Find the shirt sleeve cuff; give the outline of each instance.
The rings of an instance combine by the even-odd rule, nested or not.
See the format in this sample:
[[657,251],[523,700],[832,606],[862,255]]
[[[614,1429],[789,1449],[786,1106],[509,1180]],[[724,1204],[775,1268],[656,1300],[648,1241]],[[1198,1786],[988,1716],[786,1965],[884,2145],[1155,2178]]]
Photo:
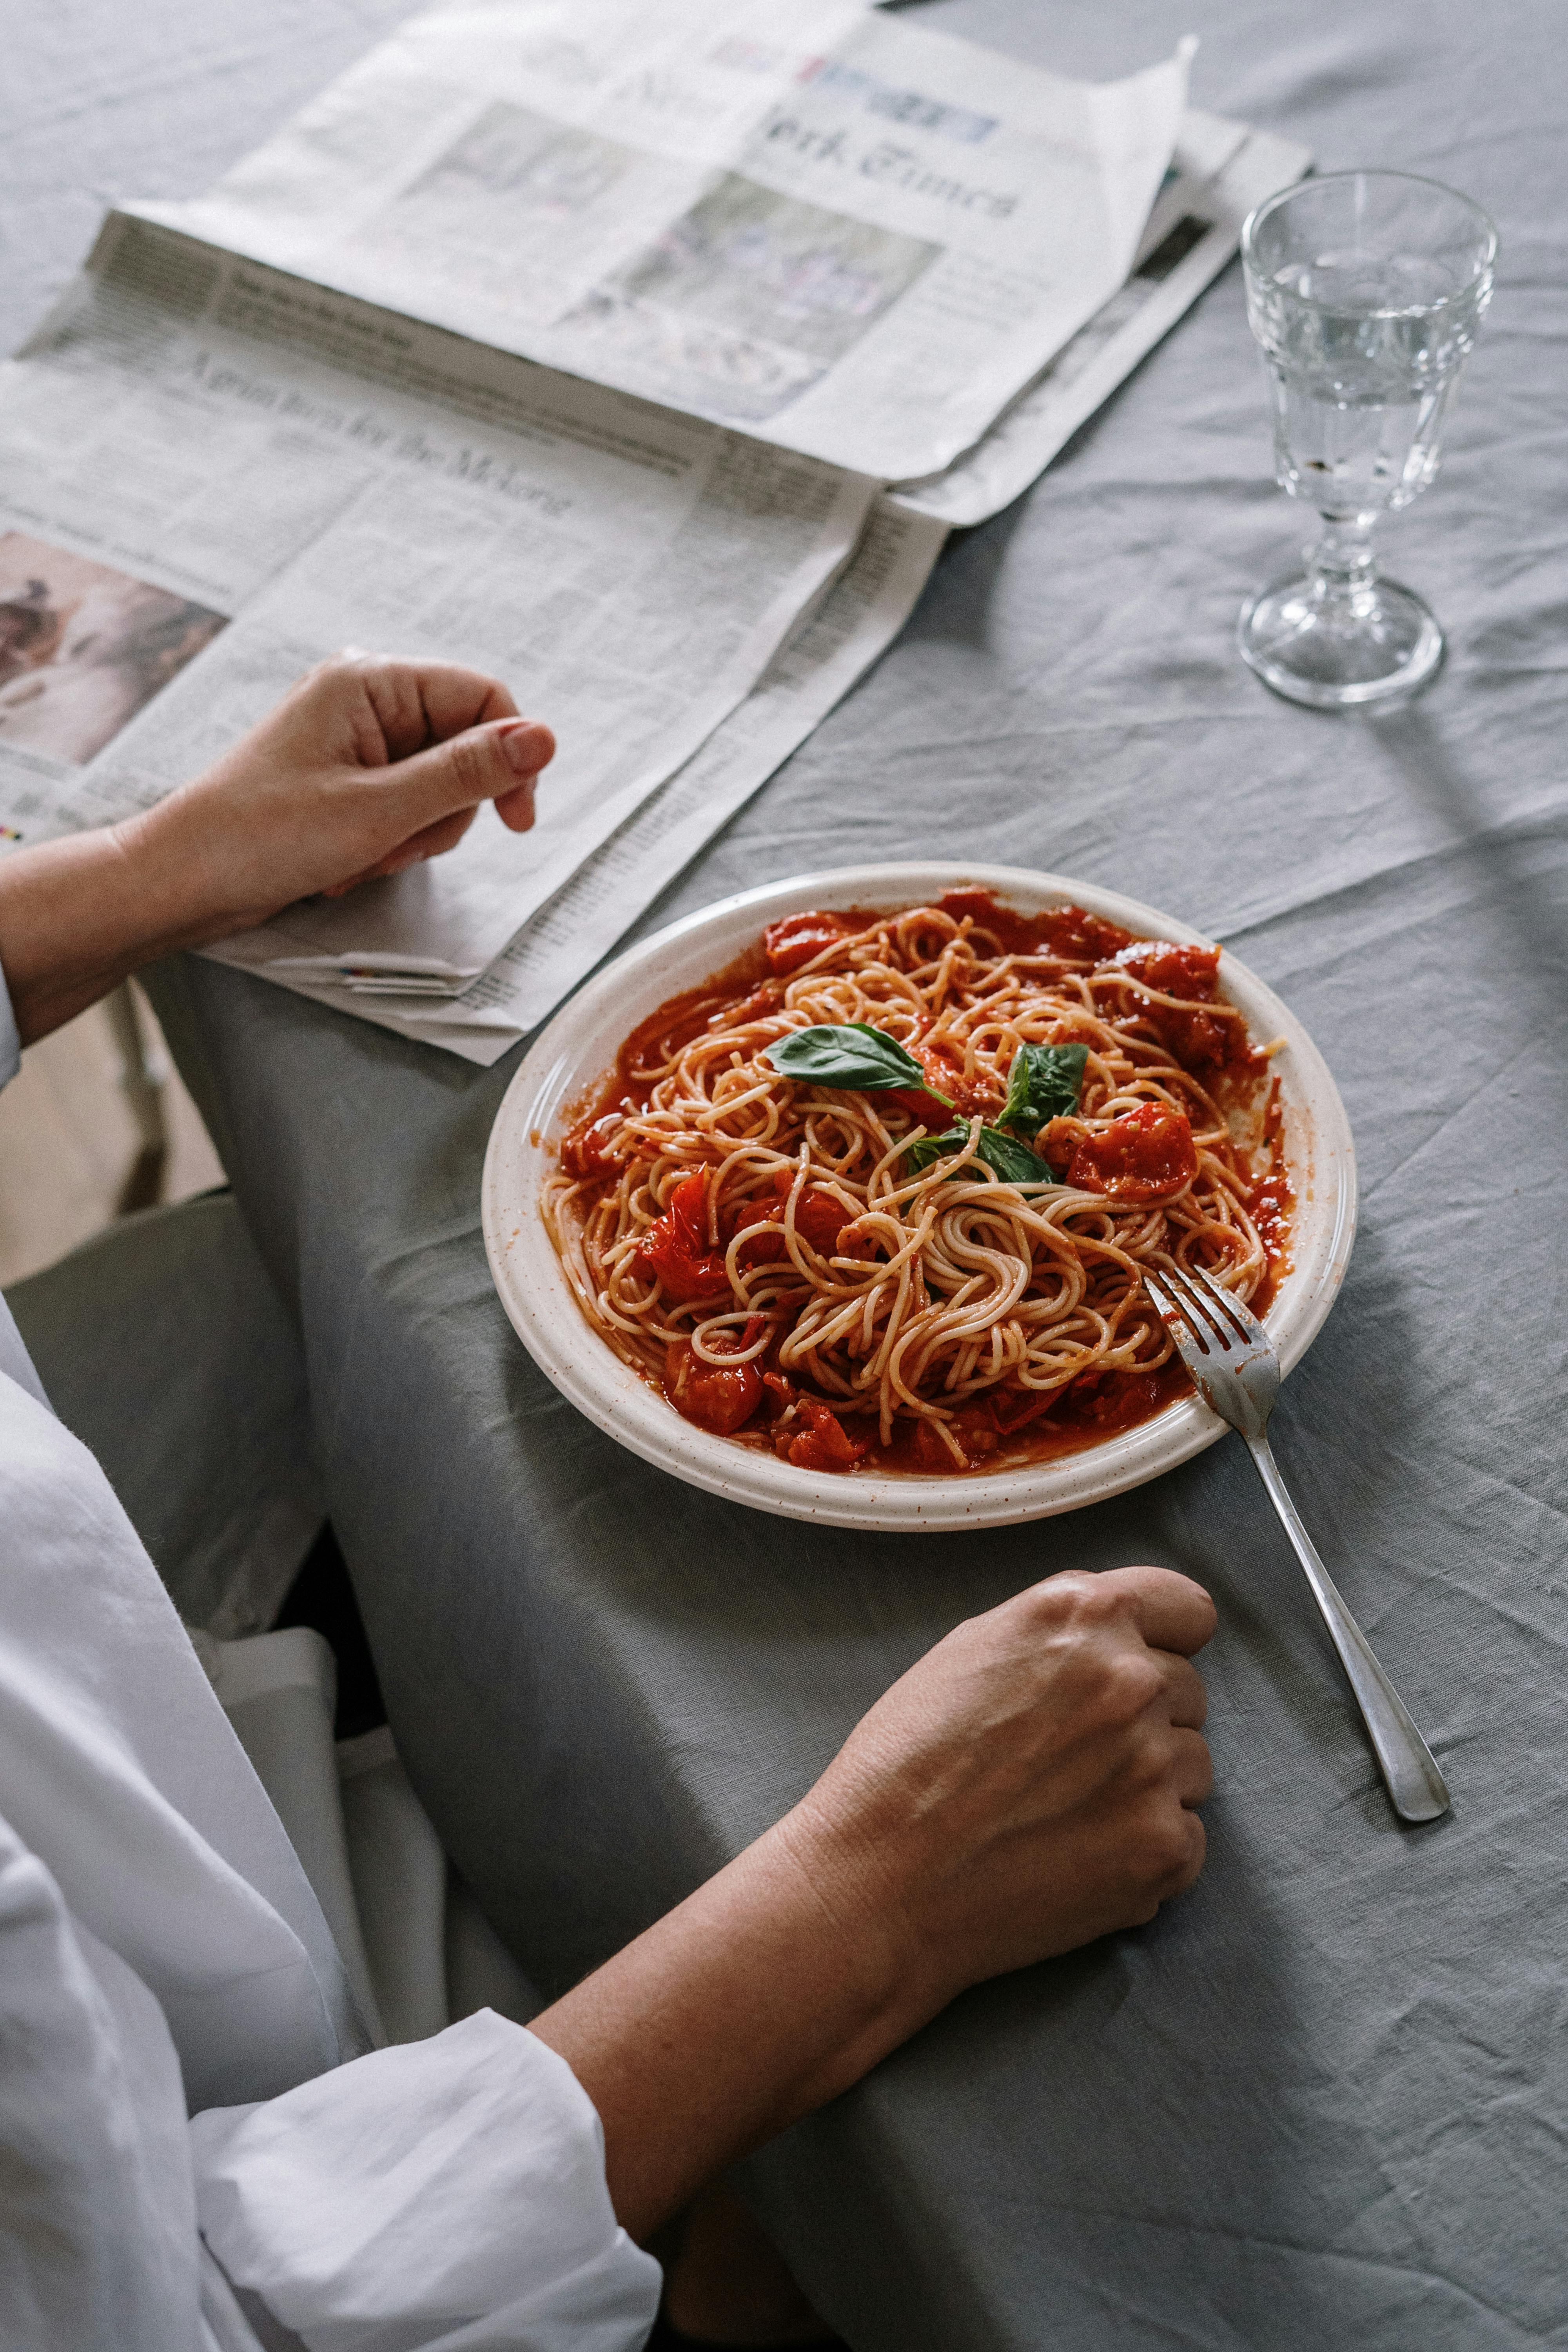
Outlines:
[[353,2342],[358,2352],[416,2352],[479,2321],[516,2323],[519,2343],[637,2352],[658,2312],[660,2270],[618,2227],[606,2186],[598,2114],[564,2061],[527,2031],[485,2010],[428,2040],[374,2052],[268,2102],[200,2114],[192,2124],[198,2221],[204,2240],[229,2279],[308,2344]]

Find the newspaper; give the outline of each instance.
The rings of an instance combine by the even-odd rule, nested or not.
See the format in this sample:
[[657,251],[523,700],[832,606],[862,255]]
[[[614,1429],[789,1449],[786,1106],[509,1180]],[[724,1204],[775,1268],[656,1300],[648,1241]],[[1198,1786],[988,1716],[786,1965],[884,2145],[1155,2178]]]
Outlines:
[[[344,644],[459,659],[493,671],[561,737],[531,835],[514,836],[486,809],[458,852],[338,901],[310,901],[210,953],[305,993],[486,1063],[544,1017],[805,738],[899,632],[953,522],[977,520],[1018,492],[1221,264],[1247,203],[1289,176],[1299,152],[1189,111],[1153,204],[1130,221],[1131,276],[949,467],[879,497],[871,474],[825,461],[752,419],[748,428],[591,383],[433,320],[411,285],[398,307],[297,274],[305,260],[224,226],[224,205],[271,227],[346,171],[363,227],[424,184],[416,152],[452,93],[416,71],[422,41],[459,58],[503,33],[567,82],[591,33],[604,86],[578,98],[579,129],[617,107],[678,118],[691,93],[742,70],[734,41],[761,42],[759,12],[683,0],[651,30],[616,0],[584,0],[570,11],[512,1],[422,18],[232,176],[214,207],[111,213],[81,279],[0,377],[0,842],[35,839],[145,807],[225,748],[312,662]],[[956,139],[949,115],[984,94],[944,54],[958,49],[1000,106],[1022,70],[954,43],[857,51],[840,5],[791,16],[791,104],[848,106],[912,136]],[[526,180],[535,236],[510,247],[566,268],[584,224],[571,140]],[[447,219],[434,247],[399,242],[394,257],[429,290],[506,257],[504,206],[483,237]],[[1018,153],[1023,100],[969,143],[993,156]],[[729,161],[759,138],[756,95],[731,105]],[[1129,84],[1089,117],[1127,130]],[[396,188],[364,191],[371,157],[391,158]],[[852,373],[824,367],[816,390],[846,401]],[[483,82],[487,104],[504,99],[503,41]],[[746,52],[777,113],[780,71]],[[832,302],[809,268],[802,299]],[[943,364],[965,344],[949,319]],[[926,316],[910,294],[900,333]],[[825,44],[800,60],[808,21]],[[980,321],[977,365],[996,360]]]
[[[140,577],[90,584],[163,593],[152,618],[183,638],[161,667],[204,649],[205,630],[311,547],[362,494],[385,442],[385,412],[364,404],[368,379],[416,401],[436,394],[451,423],[529,424],[566,398],[569,438],[593,438],[580,387],[374,312],[247,268],[225,281],[243,294],[246,347],[235,332],[236,302],[214,299],[226,260],[182,238],[110,221],[86,279],[33,340],[0,401],[0,516],[26,526],[0,541],[0,597],[15,592],[17,554],[69,570],[70,550],[103,572],[105,555],[137,565]],[[794,633],[753,694],[521,927],[503,880],[507,945],[472,977],[496,933],[475,933],[456,860],[289,916],[213,953],[391,1027],[487,1062],[539,1022],[805,736],[899,630],[936,558],[946,521],[971,522],[1018,493],[1224,262],[1248,206],[1306,166],[1306,151],[1190,112],[1130,283],[947,478],[904,487],[875,509],[849,572]],[[176,780],[172,767],[132,771],[121,745],[82,772],[7,739],[0,691],[0,836],[28,838],[117,814]],[[332,393],[297,372],[303,339],[354,362]],[[213,740],[189,745],[188,773],[247,715],[207,709]],[[280,325],[289,390],[258,372],[257,341],[278,341]],[[487,454],[465,440],[447,459],[467,487]],[[436,468],[439,443],[427,416],[416,431],[422,480]],[[539,835],[503,837],[492,819],[487,830],[525,866]],[[448,957],[431,955],[431,917],[446,907]],[[403,537],[376,580],[395,598]],[[148,563],[147,527],[155,518],[168,569]],[[894,530],[896,517],[930,516],[924,531]],[[253,698],[259,707],[288,679],[279,670]],[[504,578],[497,593],[516,607],[516,583]],[[344,610],[329,581],[330,625]],[[78,705],[94,699],[79,677],[71,686]]]
[[876,489],[865,478],[498,354],[134,219],[112,215],[82,278],[0,381],[0,602],[29,641],[0,687],[0,823],[12,841],[114,820],[153,802],[226,748],[314,663],[344,645],[468,662],[502,678],[524,710],[549,718],[562,746],[539,791],[536,829],[516,836],[486,808],[459,848],[434,865],[282,918],[293,951],[353,956],[455,986],[484,969],[522,924],[744,698],[800,614],[849,559]]
[[1125,280],[1168,163],[1184,107],[1190,47],[1116,84],[1079,84],[844,0],[472,0],[417,16],[362,60],[200,200],[142,211],[222,247],[476,340],[887,481],[929,476],[951,465]]
[[1169,183],[1155,207],[1129,280],[999,417],[980,442],[941,475],[896,486],[896,503],[963,528],[984,521],[1020,495],[1184,312],[1237,252],[1247,214],[1279,189],[1300,178],[1310,166],[1310,151],[1300,144],[1192,110],[1183,121]]
[[812,730],[897,635],[920,595],[947,534],[945,525],[883,500],[873,511],[853,562],[792,635],[750,697],[685,767],[647,801],[519,934],[483,975],[450,1002],[426,1002],[401,984],[389,989],[374,972],[346,973],[337,985],[307,961],[279,957],[289,942],[269,925],[203,951],[217,961],[257,971],[318,1001],[351,1009],[381,1025],[487,1066],[545,1018]]
[[[878,505],[855,562],[819,610],[795,633],[757,689],[681,772],[652,797],[456,1003],[426,1010],[398,987],[396,1000],[356,1009],[391,1028],[487,1063],[539,1024],[595,966],[648,905],[811,731],[901,627],[940,551],[947,525],[977,522],[1020,493],[1234,254],[1247,211],[1309,168],[1307,149],[1195,110],[1185,117],[1167,184],[1152,213],[1129,286],[1075,338],[1050,370],[947,475],[924,485],[905,485]],[[331,1003],[342,1001],[302,960],[290,967],[276,957],[288,943],[262,931],[212,951]],[[389,982],[362,970],[341,977],[356,997],[380,993]],[[927,520],[924,533],[898,533],[898,518]]]

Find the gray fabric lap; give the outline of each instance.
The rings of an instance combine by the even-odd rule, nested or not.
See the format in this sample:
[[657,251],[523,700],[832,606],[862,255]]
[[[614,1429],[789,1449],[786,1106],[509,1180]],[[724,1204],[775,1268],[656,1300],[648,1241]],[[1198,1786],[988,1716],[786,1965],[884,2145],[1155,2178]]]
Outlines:
[[184,1619],[226,1639],[268,1626],[325,1516],[312,1449],[301,1346],[231,1196],[222,1192],[125,1220],[8,1291],[7,1300],[54,1410],[98,1457]]

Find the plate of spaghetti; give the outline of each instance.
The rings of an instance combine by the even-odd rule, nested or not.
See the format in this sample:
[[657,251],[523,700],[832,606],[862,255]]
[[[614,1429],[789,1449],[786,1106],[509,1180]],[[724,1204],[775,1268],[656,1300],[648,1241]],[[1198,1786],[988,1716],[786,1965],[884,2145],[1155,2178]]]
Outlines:
[[500,1106],[484,1166],[482,1223],[497,1291],[525,1347],[563,1395],[631,1451],[691,1484],[763,1510],[849,1527],[929,1531],[1029,1520],[1100,1500],[1175,1466],[1224,1433],[1196,1396],[1142,1286],[1144,1265],[1202,1264],[1262,1314],[1288,1372],[1321,1327],[1349,1258],[1356,1212],[1353,1145],[1333,1078],[1300,1024],[1254,973],[1178,920],[1117,895],[1040,872],[921,862],[844,869],[752,889],[677,923],[623,955],[570,1001],[536,1041]]

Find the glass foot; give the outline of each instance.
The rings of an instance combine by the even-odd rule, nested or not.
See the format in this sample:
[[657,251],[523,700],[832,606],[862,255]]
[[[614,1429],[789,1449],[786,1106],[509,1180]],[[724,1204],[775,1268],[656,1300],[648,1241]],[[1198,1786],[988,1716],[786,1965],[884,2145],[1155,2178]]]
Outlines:
[[1239,615],[1238,642],[1243,657],[1271,689],[1296,702],[1324,709],[1355,708],[1413,693],[1431,677],[1441,662],[1445,642],[1436,619],[1423,600],[1405,587],[1380,578],[1350,593],[1325,593],[1321,577],[1303,574],[1277,583],[1251,597]]

